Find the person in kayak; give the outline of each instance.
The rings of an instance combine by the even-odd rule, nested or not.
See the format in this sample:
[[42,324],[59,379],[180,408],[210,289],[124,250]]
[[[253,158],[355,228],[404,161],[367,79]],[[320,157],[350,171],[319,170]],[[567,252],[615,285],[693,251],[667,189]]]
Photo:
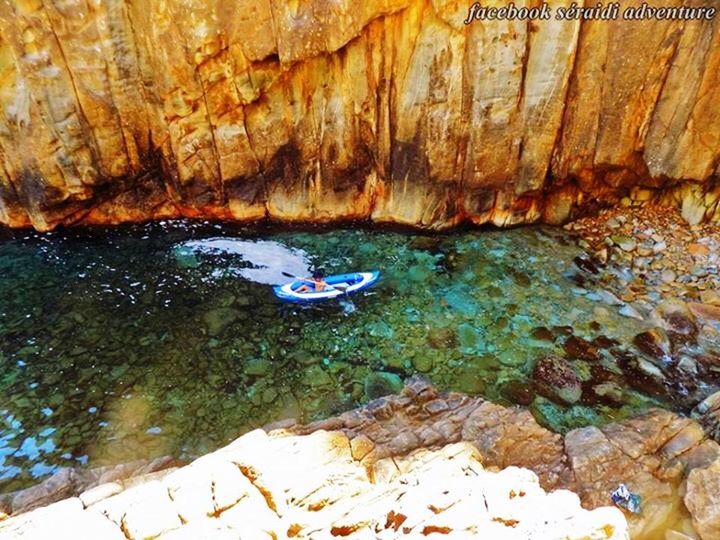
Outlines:
[[297,289],[297,293],[320,292],[325,290],[328,286],[327,282],[324,279],[326,274],[323,268],[319,268],[314,271],[311,278],[305,279],[306,283]]

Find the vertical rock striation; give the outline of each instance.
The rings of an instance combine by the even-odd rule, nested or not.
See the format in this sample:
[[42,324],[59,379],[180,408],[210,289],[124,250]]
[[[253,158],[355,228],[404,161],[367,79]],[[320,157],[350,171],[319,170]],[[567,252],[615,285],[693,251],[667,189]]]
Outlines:
[[[175,216],[324,222],[339,219],[364,219],[439,228],[465,221],[503,225],[540,221],[557,223],[601,205],[656,200],[682,206],[688,220],[719,219],[720,109],[720,16],[710,21],[480,21],[464,26],[469,3],[455,0],[281,0],[145,0],[5,0],[0,7],[0,221],[11,226],[32,226],[43,231],[65,223],[111,223]],[[650,0],[649,5],[708,5],[708,1]],[[517,0],[515,5],[538,5],[537,0]],[[551,8],[569,4],[566,0],[550,0]]]

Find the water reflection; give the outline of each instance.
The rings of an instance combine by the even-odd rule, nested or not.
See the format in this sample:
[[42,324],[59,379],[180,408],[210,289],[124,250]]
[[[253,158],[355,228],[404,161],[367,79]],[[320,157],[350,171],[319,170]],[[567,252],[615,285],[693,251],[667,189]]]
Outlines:
[[[283,271],[298,276],[308,275],[310,265],[307,254],[302,249],[290,248],[276,241],[260,240],[245,240],[234,238],[211,238],[202,240],[196,240],[182,243],[175,247],[174,251],[179,264],[184,267],[196,268],[201,265],[196,256],[200,254],[220,256],[225,256],[225,268],[217,268],[218,272],[228,272],[233,275],[258,284],[276,285],[286,283],[288,278],[284,276]],[[211,275],[217,279],[223,274],[215,272]]]

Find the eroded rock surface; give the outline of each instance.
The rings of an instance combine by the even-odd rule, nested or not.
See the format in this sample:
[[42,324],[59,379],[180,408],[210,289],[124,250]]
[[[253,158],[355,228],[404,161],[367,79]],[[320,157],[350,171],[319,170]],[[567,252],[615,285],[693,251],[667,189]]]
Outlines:
[[[720,219],[717,163],[720,157],[720,16],[711,21],[485,21],[465,26],[466,4],[441,0],[294,1],[274,0],[170,0],[69,2],[4,2],[0,8],[0,223],[49,229],[61,223],[109,223],[175,216],[252,220],[263,218],[320,222],[336,219],[368,219],[443,228],[464,221],[505,225],[536,221],[560,223],[581,209],[617,203],[624,194],[680,206],[687,220]],[[551,0],[552,8],[571,3]]]
[[622,540],[628,538],[626,521],[618,509],[605,507],[590,511],[582,509],[578,496],[564,489],[545,494],[532,471],[511,467],[497,473],[483,468],[478,450],[469,443],[451,444],[437,451],[418,450],[396,460],[386,458],[367,466],[353,456],[349,439],[344,434],[319,431],[305,437],[255,431],[239,439],[235,443],[163,478],[89,505],[77,497],[0,523],[0,538],[34,538],[63,537],[78,539],[103,538],[133,539],[262,538],[377,538],[422,537],[434,534],[452,538],[468,538],[482,535],[494,538],[549,538]]
[[[653,539],[669,530],[681,531],[704,512],[711,512],[710,498],[703,498],[690,514],[683,504],[681,492],[691,470],[707,470],[720,456],[720,446],[706,435],[699,423],[658,408],[636,418],[600,427],[590,427],[573,430],[563,437],[540,426],[528,411],[518,408],[507,408],[483,400],[454,393],[439,393],[422,379],[412,378],[401,394],[374,401],[364,408],[346,413],[334,419],[291,429],[298,433],[310,433],[317,429],[340,430],[348,436],[357,457],[369,462],[384,458],[404,455],[419,448],[440,446],[449,442],[470,441],[478,450],[486,467],[522,466],[534,471],[545,489],[568,489],[577,493],[587,509],[611,504],[610,493],[623,483],[643,498],[642,514],[627,516],[632,539]],[[720,524],[706,517],[715,527]]]
[[[222,538],[246,535],[252,538],[390,538],[434,533],[460,538],[481,534],[494,538],[628,538],[643,540],[662,537],[714,539],[720,527],[716,489],[720,448],[695,421],[661,409],[611,425],[573,430],[563,437],[539,426],[528,412],[453,393],[441,393],[419,378],[410,379],[401,394],[385,397],[333,419],[305,426],[286,422],[284,427],[249,433],[229,446],[170,473],[119,492],[115,484],[100,485],[74,498],[0,522],[0,538],[37,538],[70,522],[76,524],[72,538],[97,538],[100,530],[108,538]],[[610,495],[622,482],[642,499],[641,513],[621,515],[612,505]]]
[[169,456],[165,456],[147,461],[140,460],[121,464],[90,469],[78,468],[64,468],[37,485],[20,491],[0,494],[0,512],[11,514],[21,513],[84,493],[86,500],[93,497],[106,496],[122,491],[136,484],[145,482],[150,478],[159,476],[175,469],[183,463]]
[[720,392],[716,392],[708,397],[695,407],[693,411],[693,417],[696,418],[710,436],[716,440],[720,441]]

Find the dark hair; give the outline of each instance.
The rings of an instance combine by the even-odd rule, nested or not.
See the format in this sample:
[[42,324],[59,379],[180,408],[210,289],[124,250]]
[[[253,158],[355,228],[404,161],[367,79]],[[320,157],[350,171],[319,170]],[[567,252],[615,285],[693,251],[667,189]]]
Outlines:
[[312,277],[316,279],[322,279],[326,276],[326,272],[324,268],[318,268],[313,271]]

